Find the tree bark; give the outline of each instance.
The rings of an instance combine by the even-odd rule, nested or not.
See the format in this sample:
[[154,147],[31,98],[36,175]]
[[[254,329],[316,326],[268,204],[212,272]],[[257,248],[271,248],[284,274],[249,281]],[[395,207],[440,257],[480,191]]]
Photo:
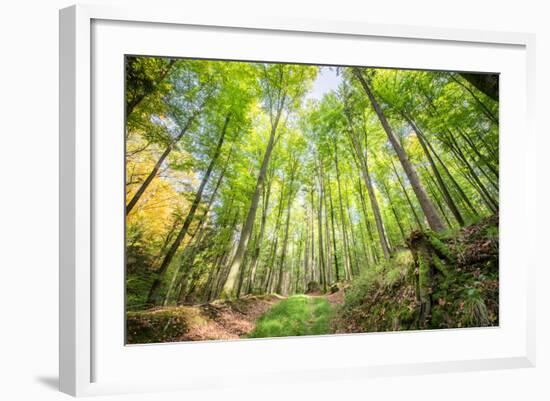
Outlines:
[[279,202],[277,214],[274,231],[275,240],[273,241],[271,249],[269,255],[267,268],[269,273],[266,275],[265,288],[265,292],[271,292],[274,271],[274,267],[277,251],[279,235],[278,234],[280,227],[284,206],[284,191],[285,187],[284,182],[284,176],[281,185],[281,190],[278,201]]
[[167,270],[170,263],[175,255],[189,228],[202,198],[202,194],[209,179],[214,166],[219,156],[223,144],[230,119],[230,115],[228,115],[225,120],[224,125],[213,155],[201,182],[186,218],[178,235],[164,258],[162,263],[157,272],[157,276],[154,281],[148,296],[148,303],[156,304],[157,293],[162,281],[163,276]]
[[269,180],[267,187],[268,188],[264,188],[262,198],[262,212],[259,232],[255,242],[255,245],[253,253],[253,258],[251,264],[251,272],[249,277],[249,281],[247,286],[246,293],[251,293],[253,289],[257,268],[259,262],[259,258],[264,235],[267,217],[267,212],[269,205],[269,201],[271,193],[272,179]]
[[318,169],[319,187],[319,196],[318,219],[318,239],[319,243],[318,246],[320,274],[320,283],[323,287],[324,292],[328,291],[327,290],[326,275],[326,264],[324,252],[323,229],[322,213],[323,205],[324,190],[322,177],[324,173],[323,170],[322,161],[320,161]]
[[363,189],[361,182],[359,179],[359,192],[362,209],[364,217],[365,227],[366,227],[368,236],[370,241],[373,258],[374,263],[378,263],[379,259],[379,255],[378,254],[377,249],[374,245],[374,239],[373,232],[371,224],[367,210],[366,201],[364,196]]
[[341,223],[343,236],[344,246],[344,264],[347,281],[351,278],[351,268],[350,257],[349,240],[347,231],[346,218],[343,207],[340,174],[337,146],[336,140],[334,138],[334,155],[336,174],[338,192]]
[[362,151],[353,131],[351,131],[353,128],[350,120],[350,130],[349,135],[355,149],[359,162],[363,177],[366,187],[374,217],[379,239],[383,253],[385,259],[389,259],[391,255],[390,248],[386,235],[384,226],[379,206],[369,172],[367,161],[366,161]]
[[354,74],[359,81],[371,103],[387,135],[389,140],[397,155],[416,195],[430,227],[433,231],[441,231],[445,229],[445,225],[441,219],[437,211],[428,196],[421,182],[415,169],[409,160],[404,150],[395,136],[392,129],[381,108],[374,96],[368,84],[362,74],[360,68],[354,67],[353,70]]
[[275,137],[278,125],[282,112],[284,100],[278,110],[272,125],[269,139],[258,176],[257,181],[245,223],[242,230],[236,253],[232,261],[227,281],[224,286],[223,293],[223,297],[232,297],[234,292],[238,275],[253,227],[258,205],[271,155],[276,142]]
[[283,238],[282,251],[281,257],[279,263],[279,272],[278,283],[276,292],[282,295],[283,291],[283,274],[288,244],[289,227],[290,225],[291,209],[293,194],[293,188],[295,177],[297,165],[298,161],[296,160],[294,165],[291,168],[290,182],[289,183],[287,205],[287,215],[285,227],[285,233]]
[[406,116],[405,117],[417,135],[418,140],[430,165],[439,187],[448,206],[460,226],[464,226],[464,220],[449,191],[446,184],[441,176],[437,167],[425,142],[427,141],[423,134],[410,117]]
[[339,274],[339,270],[337,254],[336,239],[335,233],[334,210],[332,195],[332,192],[329,187],[329,200],[331,211],[330,215],[331,217],[332,236],[333,250],[333,256],[335,268],[335,276],[336,282],[340,282]]

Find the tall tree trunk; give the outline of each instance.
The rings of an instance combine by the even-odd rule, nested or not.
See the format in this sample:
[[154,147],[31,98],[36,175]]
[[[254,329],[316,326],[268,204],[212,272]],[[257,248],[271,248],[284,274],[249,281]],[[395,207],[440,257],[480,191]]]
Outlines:
[[288,189],[287,210],[287,214],[285,226],[285,233],[283,239],[282,252],[279,264],[279,274],[277,288],[276,292],[282,295],[283,285],[283,277],[284,267],[286,256],[288,244],[288,239],[290,222],[292,201],[293,195],[293,188],[295,177],[298,160],[295,165],[291,168],[291,172],[289,185]]
[[[385,259],[389,259],[391,255],[391,250],[385,230],[380,210],[368,168],[367,158],[363,151],[359,140],[356,135],[351,115],[345,106],[345,112],[348,122],[349,129],[346,132],[354,151],[352,155],[355,153],[354,160],[362,174],[366,187],[374,217],[378,235],[383,254]],[[368,219],[365,220],[368,226],[370,223]],[[367,140],[367,136],[365,131],[365,140]],[[365,145],[365,149],[367,150],[367,145]],[[366,208],[364,208],[364,212],[366,213]]]
[[[183,303],[192,292],[192,283],[189,290],[187,290],[188,282],[190,277],[193,278],[198,273],[192,271],[196,270],[194,265],[196,257],[198,253],[206,231],[206,226],[201,224],[201,228],[197,228],[198,232],[194,237],[193,244],[190,249],[190,255],[184,255],[184,262],[187,266],[186,270],[181,277],[179,285],[179,292],[177,297],[179,301],[179,303]],[[187,261],[185,257],[185,256],[187,256]]]
[[332,196],[332,192],[329,186],[329,200],[331,212],[330,211],[331,220],[332,234],[333,252],[335,275],[336,282],[340,282],[339,274],[339,270],[337,253],[336,240],[335,232],[334,213],[334,209]]
[[444,205],[438,196],[438,189],[440,193],[441,191],[440,189],[428,170],[423,166],[424,173],[427,178],[428,191],[430,192],[432,198],[435,202],[442,216],[443,216],[449,227],[453,226],[450,219],[447,214]]
[[340,214],[344,245],[344,264],[347,281],[351,278],[351,268],[350,257],[349,240],[347,231],[346,218],[343,207],[341,186],[340,175],[339,163],[338,158],[337,143],[335,138],[333,142],[334,150],[334,156],[336,173],[337,189],[338,187],[339,206]]
[[[332,271],[331,267],[332,263],[332,256],[331,239],[329,219],[329,211],[328,194],[330,190],[329,187],[327,191],[326,175],[327,174],[323,173],[323,182],[324,194],[323,198],[325,214],[324,215],[325,245],[325,257],[326,263],[325,278],[328,286],[332,281]],[[323,169],[324,172],[324,166]]]
[[157,272],[157,276],[154,281],[148,296],[148,303],[156,304],[157,302],[158,290],[162,282],[162,280],[176,252],[188,231],[197,209],[201,201],[203,192],[209,179],[214,166],[219,156],[225,137],[230,118],[229,114],[225,120],[223,128],[211,160],[203,177],[187,216],[175,240],[164,258],[162,263]]
[[447,137],[447,141],[451,144],[452,150],[458,158],[466,167],[477,186],[478,190],[488,201],[492,205],[491,208],[495,213],[497,211],[499,206],[497,201],[495,200],[482,182],[478,176],[476,172],[462,151],[456,140],[451,132],[449,132]]
[[359,81],[368,97],[387,135],[389,140],[399,159],[415,193],[431,229],[435,231],[441,231],[445,229],[445,225],[441,219],[436,209],[429,198],[420,180],[416,171],[398,140],[395,136],[380,106],[374,96],[368,84],[362,74],[360,68],[354,67],[353,70],[354,74]]
[[324,292],[328,291],[327,290],[326,275],[326,264],[324,252],[323,229],[323,220],[322,222],[323,211],[322,213],[323,205],[324,190],[323,185],[323,177],[322,179],[324,173],[323,169],[322,160],[320,160],[318,168],[319,188],[319,196],[318,219],[318,235],[319,245],[318,243],[319,263],[320,283],[323,287]]
[[425,142],[427,142],[423,134],[410,117],[405,115],[406,119],[417,135],[417,138],[420,144],[429,163],[436,180],[446,202],[453,215],[456,219],[460,226],[464,226],[464,220],[449,191],[446,184],[440,174],[439,171]]
[[[309,248],[310,244],[310,219],[309,215],[307,211],[307,202],[305,206],[306,212],[306,217],[305,215],[306,220],[305,239],[304,238],[305,243],[304,250],[304,269],[303,280],[304,288],[306,288],[309,275],[310,267],[310,252]],[[306,202],[308,200],[303,200]]]
[[[345,198],[347,215],[349,223],[351,238],[351,247],[353,252],[350,249],[350,274],[351,272],[350,278],[351,280],[351,275],[356,275],[359,271],[359,259],[357,249],[357,244],[355,235],[354,230],[349,198],[348,194],[347,185],[344,185],[344,191],[346,195]],[[355,255],[352,261],[351,254]]]
[[373,258],[374,263],[378,263],[379,259],[379,255],[378,254],[377,249],[374,245],[375,243],[371,224],[367,210],[366,201],[364,195],[362,184],[359,178],[359,192],[362,209],[364,217],[365,227],[366,227],[368,236],[370,241]]
[[263,191],[262,200],[262,212],[260,224],[260,229],[258,235],[256,239],[255,244],[251,265],[251,271],[246,291],[247,293],[251,293],[253,290],[254,283],[259,260],[260,253],[264,235],[267,217],[267,212],[269,205],[269,201],[271,193],[272,179],[270,179],[266,187]]
[[386,197],[388,200],[393,215],[395,219],[403,240],[407,239],[406,238],[405,232],[399,215],[392,200],[389,188],[384,180],[380,180],[382,188],[385,193]]
[[416,211],[412,201],[400,176],[394,163],[392,159],[390,159],[391,164],[393,172],[397,179],[404,194],[408,204],[415,219],[417,223],[418,227],[418,229],[422,231],[424,227]]
[[459,134],[469,146],[469,147],[478,157],[498,180],[499,176],[499,172],[497,167],[495,167],[489,158],[485,155],[481,153],[478,147],[468,135],[461,129],[457,127]]
[[460,185],[456,180],[449,170],[445,162],[441,158],[438,153],[430,142],[426,140],[425,143],[429,148],[432,155],[434,155],[437,160],[449,179],[452,183],[455,189],[459,194],[464,203],[467,205],[471,212],[474,216],[478,216],[478,213],[476,209],[473,205],[468,197]]
[[383,253],[385,259],[389,259],[391,255],[390,249],[378,203],[370,175],[367,162],[365,158],[355,135],[353,132],[349,132],[350,137],[355,147],[355,151],[358,157],[363,177],[366,187],[374,217],[379,239]]
[[[363,262],[366,262],[367,265],[371,263],[376,263],[376,259],[372,250],[373,241],[371,237],[369,244],[371,246],[367,246],[367,239],[365,235],[365,231],[362,226],[359,220],[359,227],[360,241],[363,252]],[[362,194],[358,196],[363,214],[363,219],[366,227],[366,221],[367,217],[365,203]],[[358,180],[358,192],[362,191],[361,180],[359,177]],[[368,236],[368,227],[366,230]]]
[[[200,218],[197,226],[195,230],[190,239],[192,242],[197,232],[201,232],[210,212],[217,193],[220,187],[224,177],[230,158],[232,154],[233,148],[231,148],[227,157],[226,158],[223,169],[220,173],[207,205],[202,216]],[[171,293],[177,278],[181,270],[182,266],[181,263],[174,272],[170,285],[164,299],[163,305],[167,305],[168,304]],[[184,252],[188,249],[186,248]],[[183,278],[181,279],[185,282]]]
[[275,258],[276,260],[278,242],[279,236],[278,234],[280,227],[284,206],[284,191],[285,187],[284,176],[281,182],[281,190],[278,201],[278,208],[274,231],[275,240],[272,242],[272,246],[269,255],[267,267],[268,273],[266,276],[265,288],[265,292],[271,292],[272,285],[274,272]]
[[311,268],[310,272],[311,274],[310,281],[315,281],[316,262],[315,255],[315,216],[314,218],[315,213],[314,194],[314,189],[313,184],[310,191],[311,199],[311,248],[310,246],[311,252]]
[[272,124],[269,139],[258,176],[257,181],[245,223],[242,230],[236,253],[231,263],[228,277],[223,290],[223,297],[231,297],[234,295],[235,287],[239,272],[248,244],[257,211],[260,195],[262,191],[271,155],[276,142],[276,133],[283,107],[284,101],[280,107]]

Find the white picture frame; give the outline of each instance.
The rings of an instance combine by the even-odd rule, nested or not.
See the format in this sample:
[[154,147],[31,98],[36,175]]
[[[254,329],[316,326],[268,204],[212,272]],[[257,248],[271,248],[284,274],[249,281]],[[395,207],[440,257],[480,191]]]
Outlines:
[[[535,231],[536,212],[534,201],[535,183],[535,134],[532,126],[534,105],[534,34],[474,31],[391,25],[376,25],[365,22],[300,20],[265,17],[240,20],[199,15],[186,15],[184,11],[155,8],[115,8],[107,6],[79,5],[60,10],[60,390],[74,396],[179,389],[204,389],[212,387],[241,385],[247,382],[267,383],[366,377],[535,366],[535,328],[534,281],[535,259],[517,259],[518,254],[535,255],[527,250],[533,245],[526,238],[512,242],[519,230]],[[268,40],[302,42],[302,49],[311,41],[318,43],[338,40],[345,52],[346,43],[370,43],[379,60],[383,60],[383,46],[405,45],[410,47],[435,46],[443,57],[454,52],[479,54],[478,67],[484,62],[504,77],[501,99],[502,136],[506,135],[502,148],[502,248],[510,262],[520,260],[518,271],[504,269],[501,300],[504,315],[499,328],[374,334],[191,344],[168,344],[126,347],[117,334],[113,343],[109,344],[109,325],[119,334],[118,318],[122,323],[124,311],[114,307],[112,314],[105,313],[105,304],[120,305],[120,279],[124,265],[113,263],[120,270],[111,287],[105,285],[105,275],[97,272],[99,262],[119,253],[115,250],[103,252],[96,242],[98,230],[104,229],[107,216],[98,196],[114,189],[116,179],[108,184],[101,178],[117,168],[116,147],[93,135],[103,120],[117,128],[116,114],[100,121],[105,106],[98,106],[98,95],[112,109],[121,94],[108,98],[102,89],[104,50],[112,49],[115,58],[129,49],[145,54],[148,49],[127,45],[130,31],[143,39],[153,40],[187,29],[204,43],[194,51],[209,55],[208,35],[245,41],[259,35]],[[186,355],[196,361],[202,358],[220,358],[220,367],[214,372],[199,364],[192,370],[169,375],[148,372],[146,381],[131,369],[140,360],[145,366],[165,362],[169,367],[176,355]],[[244,52],[236,58],[263,57],[275,62],[284,54],[287,61],[320,62],[328,60],[280,46],[271,56],[238,44]],[[376,65],[444,69],[445,59],[437,66],[426,57],[422,62],[412,59],[404,60],[406,53]],[[416,348],[423,344],[434,346],[434,354],[423,359],[414,354],[393,356],[383,352],[384,346],[398,353],[407,347]],[[311,356],[321,346],[336,356],[323,360],[297,361],[286,370],[284,363],[301,352]],[[169,41],[156,51],[161,55],[178,56],[177,44]],[[261,355],[271,355],[272,367],[258,364],[247,370],[243,364],[254,362]],[[518,163],[513,171],[506,168],[507,153],[513,149]],[[111,242],[123,244],[118,225],[112,233]],[[466,59],[455,69],[472,70],[473,59]],[[481,345],[467,352],[455,341]],[[372,349],[366,359],[362,352],[370,347],[382,349],[377,355]],[[504,102],[513,90],[516,96],[513,104]],[[523,191],[512,191],[512,183],[521,183]],[[221,50],[215,56],[231,54],[231,47]],[[522,132],[521,145],[511,133]],[[222,362],[237,357],[231,365]],[[147,35],[140,37],[140,32],[147,29]],[[118,374],[125,367],[128,375]],[[494,49],[492,56],[487,54],[488,49]]]

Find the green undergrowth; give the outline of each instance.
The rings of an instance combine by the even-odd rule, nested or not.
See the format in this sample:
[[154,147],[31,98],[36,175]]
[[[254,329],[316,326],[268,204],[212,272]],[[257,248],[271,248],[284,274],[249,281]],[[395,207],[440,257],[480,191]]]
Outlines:
[[249,338],[257,338],[310,335],[328,334],[331,330],[330,326],[330,322],[332,314],[332,308],[325,298],[300,295],[295,295],[277,304],[269,310],[257,320],[255,330],[249,334]]
[[360,332],[493,326],[498,325],[498,218],[491,217],[456,231],[443,233],[419,232],[412,233],[409,242],[409,250],[401,250],[389,260],[368,268],[361,276],[354,280],[346,291],[343,305],[337,312],[335,323],[337,332]]

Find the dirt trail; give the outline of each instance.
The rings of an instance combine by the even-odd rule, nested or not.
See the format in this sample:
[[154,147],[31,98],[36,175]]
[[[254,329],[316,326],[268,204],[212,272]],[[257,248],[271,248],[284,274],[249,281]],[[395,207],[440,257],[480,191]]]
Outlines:
[[223,340],[239,339],[253,331],[255,327],[255,321],[263,314],[274,305],[287,298],[277,295],[266,295],[262,296],[248,296],[230,301],[223,301],[219,300],[211,303],[198,306],[202,319],[199,324],[191,325],[185,335],[177,340],[182,341]]
[[344,300],[345,291],[342,289],[330,294],[324,294],[320,292],[314,292],[306,294],[306,295],[314,297],[319,297],[327,299],[327,300],[333,307],[341,304],[345,301]]
[[[219,340],[232,340],[246,337],[255,330],[258,319],[278,303],[289,298],[275,294],[248,296],[233,300],[217,300],[207,304],[174,306],[127,313],[127,343],[132,344],[192,341]],[[309,297],[326,299],[331,307],[335,307],[343,302],[344,290],[331,294],[314,293],[306,295]],[[299,322],[301,317],[289,315],[286,320]]]

